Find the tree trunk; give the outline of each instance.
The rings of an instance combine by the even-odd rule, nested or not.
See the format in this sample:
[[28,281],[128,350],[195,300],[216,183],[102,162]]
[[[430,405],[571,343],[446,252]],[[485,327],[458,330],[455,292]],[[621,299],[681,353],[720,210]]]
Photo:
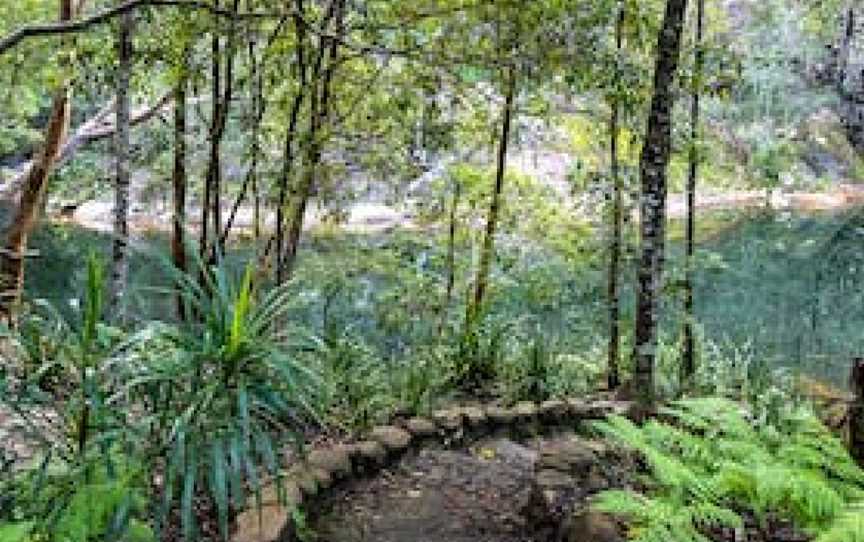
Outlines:
[[[220,114],[219,102],[221,95],[221,64],[220,57],[221,53],[220,40],[217,30],[214,28],[211,44],[211,115],[209,131],[209,160],[204,180],[201,213],[201,229],[199,241],[199,256],[202,262],[209,261],[209,236],[214,185],[214,177],[221,171],[221,167],[217,139],[217,130]],[[213,228],[214,236],[218,236],[219,232],[214,224]],[[219,7],[219,0],[214,0],[214,6]],[[204,280],[203,274],[200,280]]]
[[[24,259],[26,255],[27,240],[37,221],[41,202],[45,195],[49,178],[68,132],[71,110],[72,81],[69,75],[71,68],[67,57],[62,63],[61,69],[65,74],[54,95],[52,109],[45,132],[44,142],[29,170],[20,196],[19,203],[3,236],[5,245],[0,255],[0,319],[11,325],[15,325],[15,313],[19,304],[24,281]],[[60,0],[60,21],[69,21],[75,16],[75,7],[72,0]]]
[[854,39],[855,25],[855,5],[857,0],[850,3],[847,7],[843,24],[843,31],[839,46],[838,56],[836,66],[836,72],[833,77],[835,86],[837,90],[841,95],[845,93],[845,85],[848,75],[850,65],[851,51]]
[[[236,29],[232,18],[225,55],[224,91],[222,87],[221,59],[222,51],[219,35],[214,33],[212,45],[213,62],[212,67],[212,84],[213,100],[210,136],[210,155],[206,177],[206,183],[209,187],[209,195],[212,217],[214,244],[211,256],[211,262],[224,253],[224,240],[222,236],[222,180],[221,145],[224,138],[228,117],[233,96],[233,74],[236,34]],[[236,14],[239,9],[239,0],[234,0],[231,11]],[[206,216],[207,210],[205,205],[204,213]],[[217,7],[220,0],[215,0]]]
[[[607,387],[612,391],[620,386],[619,363],[620,341],[620,300],[618,279],[622,232],[622,190],[619,167],[618,147],[620,110],[617,86],[620,80],[620,69],[617,63],[621,60],[616,58],[615,89],[615,96],[611,104],[610,131],[610,168],[613,192],[612,221],[612,232],[609,249],[610,255],[608,281],[609,318],[610,332],[609,336],[608,355]],[[623,51],[623,28],[625,13],[624,3],[620,3],[615,28],[615,38],[618,55]]]
[[127,251],[129,239],[128,218],[130,178],[130,81],[132,69],[134,13],[128,12],[121,17],[117,47],[118,61],[116,89],[117,97],[116,113],[115,158],[116,162],[113,253],[112,262],[110,314],[116,321],[125,322],[126,310],[124,297],[128,286],[128,256]]
[[[185,50],[182,64],[180,78],[175,89],[174,128],[174,161],[172,178],[173,196],[173,213],[172,258],[174,266],[182,273],[188,273],[185,239],[187,174],[186,164],[187,158],[187,111],[188,65],[189,52]],[[178,284],[177,303],[178,317],[182,320],[187,319],[186,306]]]
[[447,262],[446,291],[444,303],[441,310],[441,319],[439,325],[439,337],[443,332],[444,324],[446,320],[448,311],[451,305],[455,286],[455,263],[456,265],[455,251],[457,228],[457,213],[461,195],[461,183],[454,180],[452,199],[449,220]]
[[673,85],[679,59],[681,39],[687,0],[667,0],[663,24],[658,40],[653,93],[640,162],[641,191],[640,204],[640,260],[638,269],[634,356],[634,380],[635,390],[644,406],[654,405],[654,370],[657,341],[658,300],[660,293],[664,260],[665,238],[666,175],[671,149],[671,118],[674,100]]
[[306,94],[306,88],[308,84],[305,51],[305,28],[302,16],[304,7],[302,0],[295,0],[295,7],[297,14],[294,18],[295,27],[297,36],[297,44],[295,49],[298,68],[298,89],[293,101],[288,125],[285,136],[283,160],[279,183],[279,193],[277,201],[275,242],[276,246],[276,282],[281,285],[285,280],[284,257],[285,235],[285,215],[291,168],[293,161],[293,143],[295,139],[300,110]]
[[[293,202],[291,222],[282,263],[283,277],[290,279],[293,274],[305,214],[314,184],[317,168],[320,163],[322,154],[322,129],[326,127],[330,114],[329,108],[332,88],[332,81],[338,61],[340,39],[329,38],[326,43],[329,47],[329,56],[327,68],[324,72],[320,97],[313,86],[310,110],[310,128],[308,149],[307,168]],[[345,0],[335,0],[334,5],[334,15],[337,35],[341,36],[344,32]],[[313,73],[319,73],[317,66]]]
[[694,297],[693,293],[695,236],[695,203],[699,155],[697,146],[699,141],[698,137],[700,105],[700,90],[704,59],[704,53],[702,49],[704,10],[704,0],[697,0],[697,17],[696,24],[694,77],[690,116],[691,125],[687,190],[686,256],[686,270],[684,286],[685,303],[684,312],[682,375],[683,387],[691,387],[696,371],[694,325]]
[[260,237],[260,196],[258,186],[258,165],[261,151],[260,128],[265,110],[265,104],[263,96],[263,77],[258,65],[258,59],[255,52],[255,44],[253,39],[249,41],[250,72],[251,134],[250,165],[240,191],[233,204],[225,226],[220,235],[219,246],[224,247],[236,219],[240,207],[246,199],[248,193],[252,191],[253,205],[253,234],[256,242]]
[[251,185],[253,200],[253,229],[254,241],[259,242],[261,235],[261,204],[258,175],[258,164],[261,147],[260,132],[261,124],[265,110],[264,91],[263,66],[259,66],[255,50],[255,42],[250,40],[250,60],[252,67],[253,94],[252,98],[254,115],[252,153],[250,168],[251,178]]
[[494,240],[497,228],[502,201],[508,144],[511,127],[516,88],[516,80],[515,69],[511,67],[508,71],[508,77],[505,101],[502,119],[502,129],[498,152],[495,185],[487,218],[486,230],[481,254],[481,258],[476,277],[474,295],[469,311],[469,330],[480,315],[488,283],[488,278],[494,254]]

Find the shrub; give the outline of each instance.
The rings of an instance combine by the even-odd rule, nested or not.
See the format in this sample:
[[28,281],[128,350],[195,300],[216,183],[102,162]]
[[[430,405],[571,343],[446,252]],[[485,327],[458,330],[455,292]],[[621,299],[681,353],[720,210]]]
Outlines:
[[800,408],[784,413],[775,424],[754,424],[753,415],[740,404],[726,399],[708,398],[680,401],[662,411],[663,421],[652,420],[639,427],[623,417],[613,417],[597,424],[598,429],[613,440],[639,452],[645,459],[650,471],[649,490],[646,496],[628,491],[609,491],[600,495],[595,505],[599,510],[627,516],[632,524],[631,539],[640,542],[678,540],[684,542],[706,542],[706,530],[714,526],[742,527],[742,512],[752,513],[762,522],[774,516],[789,520],[815,537],[818,542],[841,540],[848,542],[862,540],[859,517],[860,503],[864,501],[864,474],[849,456],[840,441],[829,433],[808,410]]

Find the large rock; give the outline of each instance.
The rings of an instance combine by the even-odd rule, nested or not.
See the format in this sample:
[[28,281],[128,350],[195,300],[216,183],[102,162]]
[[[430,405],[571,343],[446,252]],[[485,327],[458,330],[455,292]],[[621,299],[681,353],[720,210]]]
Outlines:
[[380,442],[372,440],[358,442],[355,444],[356,456],[356,462],[361,469],[370,470],[382,467],[386,462],[387,451]]
[[292,525],[291,510],[283,506],[275,505],[267,505],[260,509],[247,510],[237,516],[235,532],[231,538],[231,542],[286,542],[291,539]]
[[408,420],[405,424],[406,429],[414,436],[421,439],[430,438],[436,436],[438,431],[437,427],[433,421],[425,418],[416,417]]
[[261,490],[261,505],[259,509],[257,499],[254,495],[250,497],[250,508],[242,512],[237,516],[235,532],[231,538],[231,542],[273,542],[290,540],[292,529],[292,512],[303,502],[303,495],[298,484],[290,481],[283,485],[281,489],[275,484],[269,484]]
[[515,412],[518,417],[523,420],[531,420],[538,415],[538,407],[536,403],[525,401],[516,404],[515,408]]
[[318,491],[329,489],[333,484],[333,478],[330,471],[323,469],[314,467],[310,467],[309,472],[316,483]]
[[564,441],[551,443],[543,447],[537,466],[538,469],[554,469],[565,473],[585,475],[591,467],[597,460],[596,448],[588,442],[578,438],[573,437]]
[[498,426],[508,426],[513,424],[516,418],[516,413],[514,410],[493,405],[486,407],[486,412],[487,416],[492,423]]
[[479,428],[486,424],[487,420],[487,415],[481,408],[473,406],[468,406],[461,408],[462,414],[472,428]]
[[565,542],[625,542],[626,538],[621,525],[610,515],[592,510],[588,508],[583,508],[566,519],[562,526],[561,540]]
[[351,451],[348,446],[340,445],[331,448],[319,449],[313,450],[309,455],[306,462],[312,467],[328,471],[334,479],[340,479],[350,476],[352,467],[351,458]]
[[539,409],[539,414],[542,421],[547,424],[562,424],[568,421],[570,412],[568,404],[566,402],[558,400],[550,400],[542,403]]
[[380,443],[388,452],[393,453],[401,452],[407,449],[411,442],[411,434],[405,430],[395,426],[377,426],[371,431],[370,436],[371,439]]
[[456,408],[454,409],[437,411],[432,414],[432,418],[437,425],[443,430],[448,433],[452,433],[460,431],[463,426],[463,414],[461,409]]

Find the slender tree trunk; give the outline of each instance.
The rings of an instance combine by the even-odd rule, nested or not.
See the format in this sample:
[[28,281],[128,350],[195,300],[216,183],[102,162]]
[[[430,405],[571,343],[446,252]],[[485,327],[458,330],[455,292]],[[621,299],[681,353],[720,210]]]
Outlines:
[[858,0],[854,0],[847,5],[844,23],[843,33],[840,41],[836,66],[836,72],[833,77],[835,86],[837,90],[842,96],[846,91],[845,85],[847,80],[851,54],[852,45],[854,40],[855,24],[855,5]]
[[[610,165],[613,193],[612,215],[611,219],[612,231],[609,250],[610,254],[608,282],[609,318],[610,333],[609,335],[607,385],[610,390],[615,390],[620,385],[619,364],[620,340],[620,322],[619,265],[621,249],[622,227],[622,190],[619,167],[618,142],[620,132],[619,127],[620,106],[616,88],[616,96],[611,102],[610,132]],[[616,50],[620,56],[623,46],[624,3],[619,3],[619,15],[616,20],[615,31]],[[620,69],[618,65],[620,59],[616,59],[615,83],[617,88],[620,79]]]
[[[175,89],[174,126],[174,162],[172,178],[173,194],[173,211],[172,260],[178,271],[185,274],[188,270],[186,258],[185,229],[186,222],[187,158],[187,126],[188,50],[184,55],[180,78]],[[178,317],[182,320],[187,319],[186,306],[178,284],[177,303]]]
[[502,129],[498,152],[495,185],[487,218],[486,230],[481,253],[481,258],[476,277],[473,300],[470,306],[468,323],[470,328],[482,312],[482,307],[488,283],[488,278],[494,254],[494,240],[497,228],[502,199],[506,169],[507,152],[512,120],[516,88],[516,80],[515,69],[511,67],[508,71],[508,77],[505,100],[502,118]]
[[654,402],[654,371],[657,341],[658,303],[661,287],[665,245],[666,197],[667,193],[666,176],[671,149],[672,112],[674,99],[673,86],[680,54],[681,37],[688,0],[667,0],[664,19],[658,40],[653,93],[640,162],[641,191],[640,204],[640,260],[638,269],[634,356],[635,360],[635,390],[644,406],[651,406]]
[[251,145],[249,169],[241,187],[241,191],[235,199],[220,238],[219,245],[224,247],[234,223],[240,207],[246,199],[248,193],[252,191],[253,205],[253,229],[254,239],[258,242],[260,235],[260,196],[258,188],[258,165],[261,151],[260,128],[265,110],[265,104],[263,96],[263,77],[258,65],[254,41],[249,41],[249,51],[251,72],[250,76],[251,128]]
[[[221,39],[218,32],[213,35],[212,48],[213,61],[212,66],[212,78],[213,100],[211,113],[212,115],[210,135],[210,158],[205,181],[210,185],[211,209],[210,208],[214,240],[213,254],[219,253],[217,239],[221,230],[221,176],[222,172],[221,155],[222,129],[223,109],[226,104],[222,102],[222,63],[221,58],[222,52]],[[220,0],[214,0],[214,4],[218,7]]]
[[[201,227],[199,253],[202,262],[209,260],[209,236],[214,184],[214,178],[221,169],[217,137],[217,130],[220,114],[221,80],[221,64],[220,57],[221,53],[220,40],[217,30],[214,28],[211,44],[211,118],[209,132],[209,159],[204,181],[201,214]],[[214,223],[213,229],[214,236],[219,235]],[[214,0],[215,6],[219,6],[219,0]]]
[[258,168],[259,156],[261,148],[260,133],[261,124],[265,110],[264,93],[263,66],[259,66],[255,50],[255,42],[250,40],[250,59],[252,66],[253,96],[252,96],[254,120],[252,137],[253,143],[250,171],[252,176],[251,185],[253,200],[253,234],[256,242],[260,240],[261,234],[261,203],[258,176]]
[[700,90],[704,59],[702,47],[704,12],[704,0],[697,0],[697,18],[696,22],[694,87],[692,92],[690,117],[691,125],[687,190],[686,258],[686,270],[684,288],[685,299],[683,340],[682,383],[685,387],[691,386],[696,372],[694,327],[694,296],[693,292],[694,272],[695,229],[695,204],[699,155],[697,146],[698,142],[700,103]]
[[293,143],[295,139],[300,110],[305,97],[308,83],[305,50],[305,24],[302,18],[304,8],[302,0],[295,0],[295,9],[297,13],[294,19],[297,38],[297,44],[295,48],[296,60],[298,67],[298,89],[293,101],[288,125],[285,136],[283,160],[279,183],[279,193],[277,201],[275,242],[276,246],[276,282],[281,285],[285,279],[284,257],[286,214],[286,203],[290,178],[291,167],[293,163]]
[[451,305],[455,286],[455,251],[457,227],[457,212],[461,195],[461,183],[454,180],[453,187],[452,201],[450,207],[448,241],[447,264],[446,291],[445,300],[441,312],[441,320],[439,324],[439,335],[442,334],[444,325],[448,311]]
[[[332,87],[332,81],[338,61],[339,49],[339,39],[331,39],[326,42],[329,47],[329,59],[321,84],[321,93],[319,97],[316,89],[313,87],[310,110],[310,126],[307,167],[298,192],[294,199],[293,212],[282,264],[284,276],[289,280],[293,274],[304,218],[322,154],[322,131],[326,128],[330,113],[329,109]],[[344,31],[345,0],[336,0],[333,5],[337,36],[341,36]],[[314,73],[319,73],[317,66]]]
[[[0,253],[0,319],[11,325],[15,325],[15,312],[19,303],[24,282],[24,260],[26,256],[27,240],[36,223],[41,204],[46,192],[49,178],[68,133],[71,110],[72,81],[68,74],[72,70],[67,56],[63,61],[61,69],[64,73],[64,78],[55,92],[43,144],[31,165],[22,189],[18,205],[7,228],[3,233],[3,237],[5,245]],[[60,0],[60,21],[68,21],[73,18],[76,10],[72,0]]]
[[128,12],[121,17],[117,47],[118,61],[116,89],[117,97],[116,111],[115,156],[116,167],[115,178],[114,233],[112,263],[110,312],[113,318],[121,322],[125,321],[126,311],[124,296],[128,287],[128,249],[129,237],[128,218],[130,179],[130,82],[132,71],[134,13]]

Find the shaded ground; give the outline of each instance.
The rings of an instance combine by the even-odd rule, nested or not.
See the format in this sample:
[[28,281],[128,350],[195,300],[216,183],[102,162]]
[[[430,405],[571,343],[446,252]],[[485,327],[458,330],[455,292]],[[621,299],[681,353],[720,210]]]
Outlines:
[[312,528],[320,542],[526,542],[533,540],[525,531],[524,520],[520,514],[530,498],[534,464],[539,443],[517,444],[509,440],[495,439],[482,442],[468,450],[423,450],[373,477],[352,484],[336,492],[331,502],[333,506],[312,521]]

